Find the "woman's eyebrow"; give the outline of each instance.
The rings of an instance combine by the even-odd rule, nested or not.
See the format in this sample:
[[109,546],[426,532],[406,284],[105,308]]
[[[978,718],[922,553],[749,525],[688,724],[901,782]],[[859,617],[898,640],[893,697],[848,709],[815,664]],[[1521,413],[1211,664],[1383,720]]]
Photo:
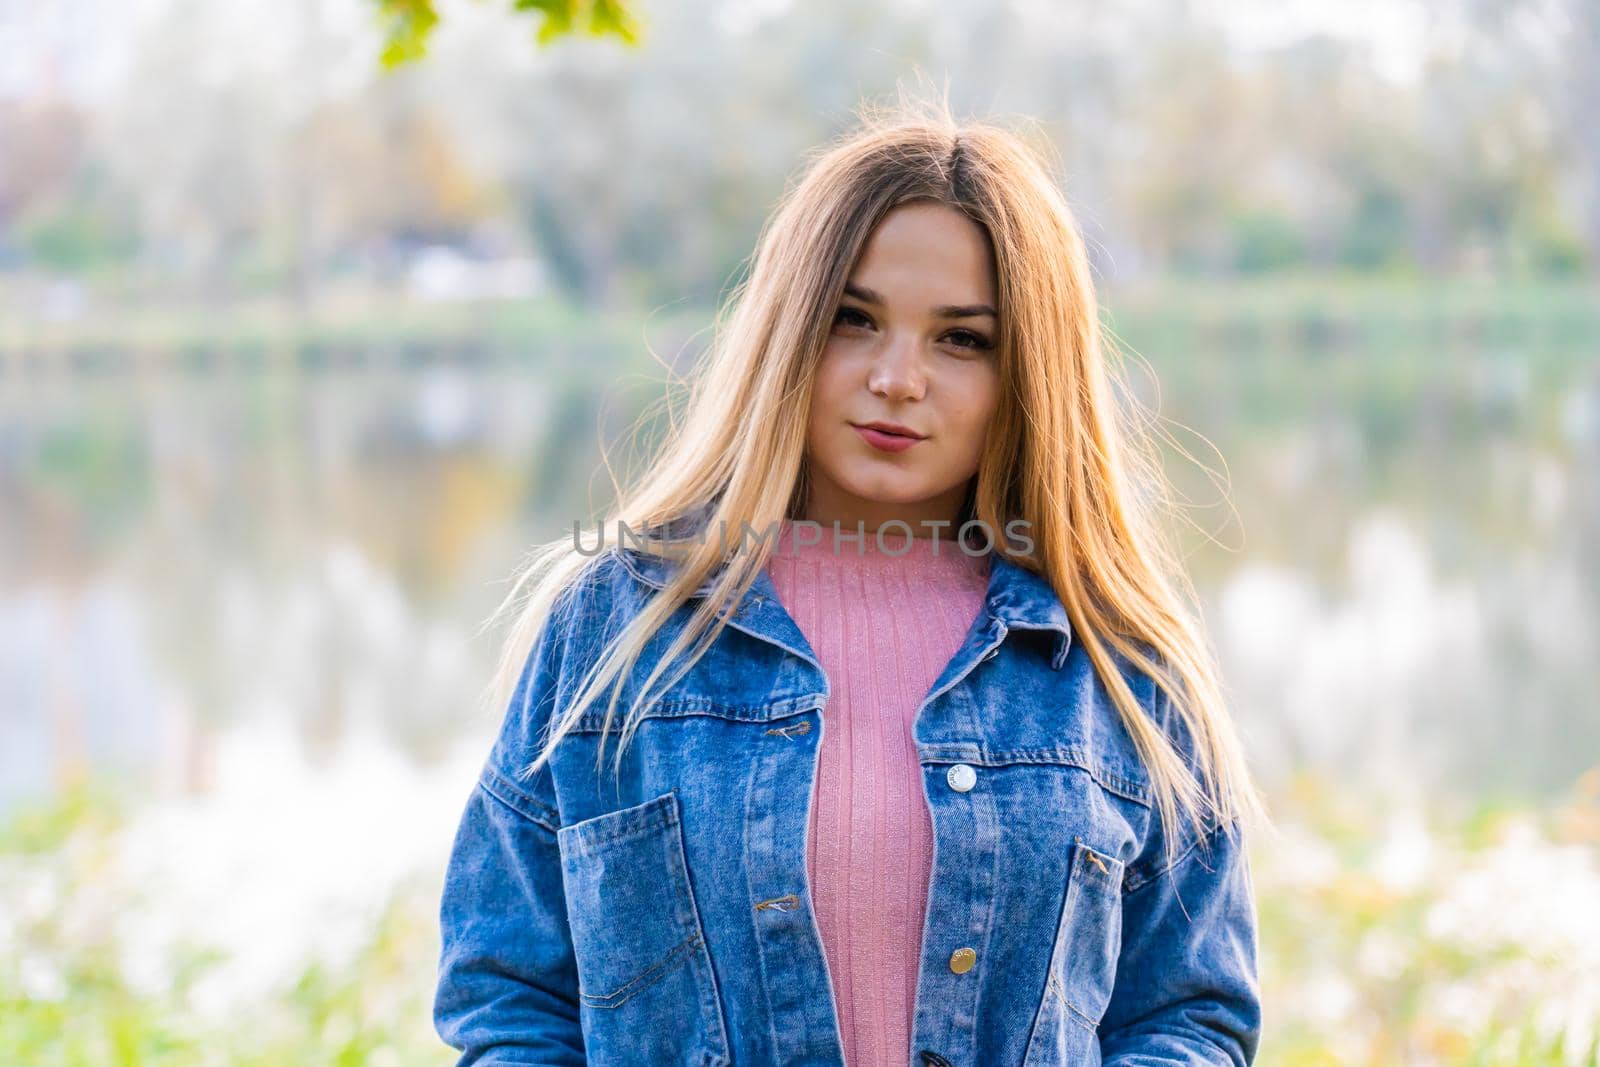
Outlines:
[[[986,303],[972,305],[944,305],[933,309],[934,316],[940,318],[964,318],[980,316],[998,317],[994,308]],[[844,288],[845,294],[872,305],[881,306],[885,303],[880,294],[873,290],[848,281]]]

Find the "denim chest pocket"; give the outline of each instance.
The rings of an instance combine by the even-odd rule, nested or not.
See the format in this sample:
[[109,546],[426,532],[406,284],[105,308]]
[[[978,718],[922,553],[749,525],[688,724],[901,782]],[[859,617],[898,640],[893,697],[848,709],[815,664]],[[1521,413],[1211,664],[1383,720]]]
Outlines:
[[1111,998],[1122,937],[1122,892],[1124,863],[1095,849],[1080,840],[1074,843],[1067,887],[1058,920],[1044,993],[1037,1013],[1023,1067],[1093,1063],[1099,1062],[1097,1029]]
[[580,1011],[588,1061],[620,1065],[669,1064],[722,1067],[728,1063],[728,1042],[716,981],[689,877],[676,794],[670,791],[648,801],[559,828],[557,836],[563,867],[568,915],[578,974]]

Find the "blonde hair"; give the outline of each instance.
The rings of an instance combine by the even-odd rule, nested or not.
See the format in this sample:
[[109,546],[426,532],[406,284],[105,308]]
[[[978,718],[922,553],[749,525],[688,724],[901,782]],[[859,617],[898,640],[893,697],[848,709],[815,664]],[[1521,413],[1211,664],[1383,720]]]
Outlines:
[[[945,102],[925,105],[902,101],[898,109],[861,108],[858,128],[815,150],[797,183],[792,181],[760,233],[751,269],[716,315],[713,339],[692,376],[686,411],[636,486],[619,494],[601,530],[659,528],[702,508],[714,530],[769,530],[803,504],[810,385],[853,264],[885,213],[911,200],[944,203],[975,219],[989,234],[997,274],[999,367],[1004,388],[969,499],[970,516],[997,531],[1016,518],[1027,520],[1034,551],[1015,561],[1049,580],[1148,770],[1169,849],[1178,846],[1178,819],[1223,824],[1266,813],[1219,690],[1216,667],[1197,626],[1193,587],[1159,532],[1155,502],[1169,500],[1157,457],[1132,410],[1122,410],[1104,359],[1113,342],[1102,328],[1084,241],[1052,175],[1053,153],[1046,143],[988,123],[955,123]],[[626,679],[650,637],[720,566],[728,565],[642,684],[623,718],[616,755],[618,764],[660,677],[673,664],[679,671],[660,686],[669,689],[714,640],[770,555],[770,541],[735,536],[687,542],[649,540],[648,549],[679,561],[669,582],[612,641],[546,728],[544,747],[522,774],[532,777],[606,685],[614,684],[602,724],[597,766]],[[492,623],[528,588],[494,682],[495,701],[503,707],[553,605],[593,560],[567,538],[536,547]],[[1156,682],[1171,718],[1144,710],[1114,662],[1114,651]]]

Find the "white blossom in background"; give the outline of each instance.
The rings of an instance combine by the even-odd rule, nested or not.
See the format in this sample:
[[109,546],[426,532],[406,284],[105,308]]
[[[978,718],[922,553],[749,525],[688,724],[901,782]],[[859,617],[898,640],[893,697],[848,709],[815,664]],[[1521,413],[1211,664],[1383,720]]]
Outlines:
[[314,959],[339,968],[364,944],[394,889],[409,877],[439,877],[459,818],[488,746],[480,737],[456,746],[448,760],[423,770],[372,730],[358,725],[347,734],[334,759],[314,770],[295,755],[298,744],[282,716],[256,718],[221,739],[214,793],[161,803],[138,815],[119,839],[114,876],[160,904],[131,912],[124,926],[125,962],[168,959],[183,941],[218,947],[228,958],[198,986],[196,1009],[220,1019],[291,981]]

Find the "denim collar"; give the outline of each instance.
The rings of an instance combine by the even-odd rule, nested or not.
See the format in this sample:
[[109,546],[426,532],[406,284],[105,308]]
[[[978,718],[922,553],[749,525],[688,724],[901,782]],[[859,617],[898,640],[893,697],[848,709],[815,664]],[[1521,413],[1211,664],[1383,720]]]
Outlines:
[[[1011,629],[1052,630],[1056,634],[1051,666],[1058,670],[1066,660],[1072,642],[1072,630],[1067,611],[1047,579],[997,551],[990,554],[989,578],[983,610],[992,623]],[[762,568],[735,614],[745,628],[794,651],[796,627],[781,606],[775,586],[766,568]],[[658,590],[666,587],[678,564],[674,559],[640,550],[627,542],[613,547],[622,562],[633,575]],[[708,509],[703,505],[698,511],[667,525],[672,537],[692,536]],[[718,566],[691,595],[700,598],[712,592],[724,569]]]

